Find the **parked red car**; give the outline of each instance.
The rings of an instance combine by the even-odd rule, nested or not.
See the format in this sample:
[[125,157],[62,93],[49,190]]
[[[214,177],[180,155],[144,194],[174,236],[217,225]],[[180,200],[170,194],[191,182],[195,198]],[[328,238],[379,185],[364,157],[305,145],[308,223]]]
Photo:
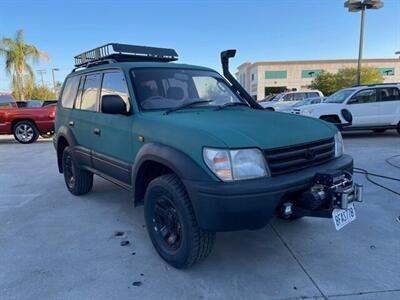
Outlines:
[[21,143],[26,144],[34,142],[38,139],[39,135],[46,137],[51,136],[54,132],[54,123],[56,107],[55,105],[41,107],[27,108],[20,108],[13,106],[0,105],[0,134],[13,134],[16,140]]

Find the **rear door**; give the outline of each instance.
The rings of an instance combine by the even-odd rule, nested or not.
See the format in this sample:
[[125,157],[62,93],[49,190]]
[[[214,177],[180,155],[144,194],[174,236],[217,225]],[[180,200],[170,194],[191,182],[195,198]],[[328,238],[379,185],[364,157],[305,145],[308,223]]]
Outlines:
[[381,121],[383,126],[391,125],[395,125],[399,122],[400,114],[400,90],[396,87],[387,87],[383,88],[378,88],[378,99],[380,104],[381,116]]
[[373,126],[381,124],[380,104],[377,100],[377,91],[374,87],[370,89],[364,89],[356,93],[347,101],[346,108],[352,113],[353,117],[353,127],[364,126]]
[[78,144],[75,150],[77,158],[84,164],[92,167],[91,152],[95,140],[93,134],[95,118],[98,107],[98,102],[101,77],[101,73],[91,73],[81,77],[78,93],[74,107],[71,111],[68,123],[73,132]]
[[131,109],[131,106],[126,82],[124,74],[119,70],[111,70],[103,73],[102,86],[100,92],[100,100],[99,111],[95,117],[95,126],[92,132],[93,146],[92,159],[94,167],[102,173],[120,181],[127,185],[131,185],[131,167],[134,156],[133,151],[133,146],[132,123],[135,115],[126,115],[106,114],[101,111],[101,97],[105,95],[118,95],[124,100],[128,113]]

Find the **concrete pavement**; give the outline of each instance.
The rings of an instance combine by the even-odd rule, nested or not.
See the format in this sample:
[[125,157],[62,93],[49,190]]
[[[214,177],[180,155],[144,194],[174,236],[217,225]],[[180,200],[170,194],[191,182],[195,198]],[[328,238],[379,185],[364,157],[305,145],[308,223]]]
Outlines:
[[[208,259],[189,270],[181,271],[171,268],[156,254],[147,235],[143,217],[143,207],[133,208],[129,193],[100,178],[96,178],[93,190],[90,194],[80,197],[73,196],[66,189],[62,175],[57,172],[55,152],[50,140],[42,140],[30,145],[19,145],[9,136],[1,136],[0,141],[0,299],[256,299],[400,299],[400,223],[395,220],[400,214],[400,197],[371,184],[361,174],[355,177],[365,185],[365,203],[356,205],[357,220],[337,233],[331,220],[308,218],[292,221],[275,220],[263,230],[226,233],[218,233],[214,250]],[[389,176],[400,177],[400,170],[385,163],[385,158],[400,153],[400,136],[393,131],[381,134],[365,133],[344,133],[346,152],[352,154],[358,167]],[[376,180],[400,192],[400,182]],[[115,237],[115,231],[124,231],[124,237]],[[121,240],[130,240],[130,245],[120,246]]]

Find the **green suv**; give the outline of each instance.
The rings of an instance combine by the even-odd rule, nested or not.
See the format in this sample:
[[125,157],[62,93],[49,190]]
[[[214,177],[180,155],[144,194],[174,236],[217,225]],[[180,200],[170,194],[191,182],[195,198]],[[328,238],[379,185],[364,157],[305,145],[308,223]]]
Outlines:
[[263,228],[274,215],[289,220],[307,216],[333,218],[337,230],[355,218],[353,201],[361,201],[362,187],[352,181],[353,159],[344,153],[341,135],[333,125],[316,119],[263,110],[228,71],[229,58],[235,56],[235,49],[220,53],[224,76],[209,68],[173,63],[177,58],[176,50],[119,44],[108,44],[75,56],[75,69],[67,76],[61,93],[56,115],[54,144],[56,149],[59,172],[63,173],[67,188],[73,195],[84,195],[92,190],[94,173],[132,192],[134,206],[144,205],[145,220],[151,241],[161,257],[175,268],[185,268],[208,256],[212,250],[216,232]]

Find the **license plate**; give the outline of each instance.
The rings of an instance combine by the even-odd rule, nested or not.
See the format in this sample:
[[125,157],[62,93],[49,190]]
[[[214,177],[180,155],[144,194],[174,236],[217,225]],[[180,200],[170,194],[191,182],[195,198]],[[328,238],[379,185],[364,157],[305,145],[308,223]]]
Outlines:
[[356,219],[356,214],[355,210],[354,205],[353,203],[350,203],[346,209],[334,209],[332,213],[332,216],[335,227],[337,231],[339,230],[350,223]]

